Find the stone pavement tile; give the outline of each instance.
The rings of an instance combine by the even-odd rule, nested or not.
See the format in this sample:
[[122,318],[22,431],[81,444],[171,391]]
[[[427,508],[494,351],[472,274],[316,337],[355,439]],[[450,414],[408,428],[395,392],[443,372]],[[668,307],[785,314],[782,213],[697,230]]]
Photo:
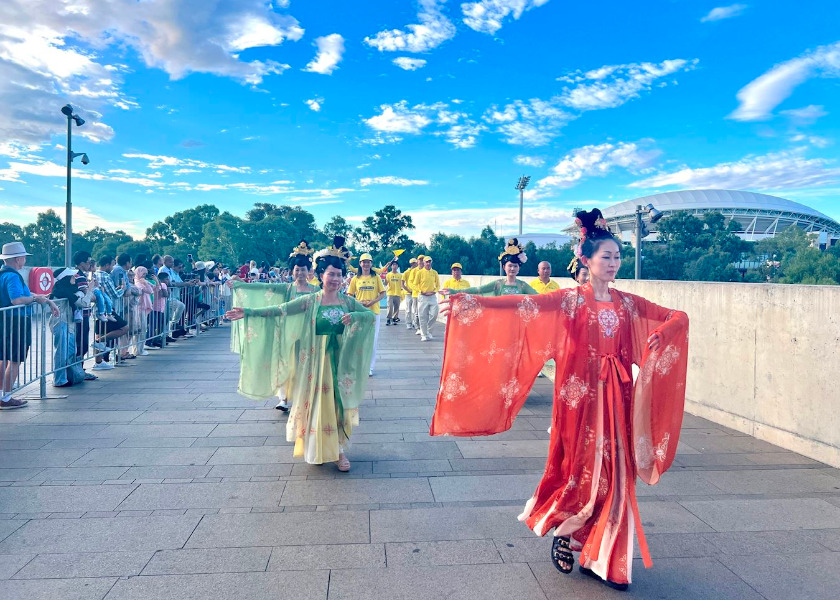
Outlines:
[[[545,431],[541,432],[547,434],[543,436],[538,430],[526,429],[511,429],[511,430],[488,436],[479,436],[468,438],[467,439],[475,441],[520,441],[546,439],[550,437]],[[433,438],[436,439],[447,439],[445,438]]]
[[5,554],[0,556],[0,580],[5,579],[10,579],[31,560],[37,556],[34,554]]
[[253,477],[285,477],[291,475],[292,470],[295,465],[291,463],[280,464],[274,463],[269,463],[265,464],[245,464],[241,465],[237,464],[229,465],[222,464],[212,466],[207,476],[209,478],[216,478],[239,477],[251,479]]
[[487,458],[476,458],[452,459],[449,461],[452,467],[453,471],[485,471],[508,470],[525,470],[543,473],[546,463],[546,456],[541,457]]
[[819,465],[819,462],[796,453],[790,452],[767,452],[759,454],[748,454],[744,456],[750,463],[762,465]]
[[699,450],[695,449],[687,444],[684,440],[679,440],[677,452],[677,457],[688,455],[697,455],[702,453]]
[[172,438],[166,437],[147,438],[139,437],[126,438],[118,447],[123,448],[185,448],[190,447],[197,438],[183,437]]
[[266,570],[271,554],[271,548],[227,548],[205,549],[163,550],[157,552],[143,570],[143,575],[195,574],[217,573],[261,572]]
[[0,542],[16,531],[26,523],[26,521],[22,519],[0,519]]
[[791,530],[802,529],[823,529],[840,527],[840,507],[834,506],[822,500],[813,498],[794,498],[789,499],[716,500],[712,501],[681,501],[681,505],[719,532],[732,531]]
[[94,577],[119,577],[139,575],[152,556],[152,551],[142,552],[121,552],[40,554],[14,575],[14,579],[64,579]]
[[721,436],[695,435],[690,432],[681,434],[680,440],[696,451],[703,453],[753,453],[772,452],[777,453],[783,451],[779,447],[752,437],[742,436]]
[[331,543],[343,544],[366,543],[370,542],[368,513],[363,511],[344,511],[316,512],[305,512],[222,514],[205,516],[188,541],[187,547],[197,548],[304,545]]
[[276,506],[283,492],[285,482],[256,482],[252,483],[208,483],[201,485],[188,483],[184,484],[142,484],[124,501],[119,505],[118,510],[151,510],[172,509],[246,507],[260,506],[267,507]]
[[286,418],[283,418],[281,422],[278,416],[278,421],[274,423],[257,422],[253,423],[219,424],[208,437],[212,438],[219,437],[261,437],[285,435]]
[[815,469],[786,469],[782,470],[749,470],[727,471],[708,471],[703,473],[702,477],[724,492],[734,494],[765,494],[794,492],[800,494],[815,492],[837,492],[840,488],[840,481]]
[[749,460],[749,457],[754,455],[739,453],[715,454],[704,454],[697,453],[678,455],[675,459],[672,471],[676,468],[681,467],[706,467],[735,466],[751,466],[757,464]]
[[378,418],[387,419],[401,418],[412,419],[431,419],[433,412],[433,406],[395,406],[391,407],[370,405],[363,405],[360,410],[360,415],[367,419],[374,419]]
[[492,540],[459,540],[453,541],[418,542],[388,543],[386,549],[388,568],[397,567],[415,567],[441,565],[470,565],[502,563],[501,558]]
[[373,473],[409,473],[421,471],[425,472],[432,471],[453,471],[449,461],[444,459],[432,460],[421,460],[381,460],[373,462]]
[[82,487],[64,486],[31,486],[29,487],[12,487],[0,488],[0,507],[12,507],[21,512],[84,512],[94,510],[112,510],[131,493],[132,489],[115,486],[86,486]]
[[[402,434],[402,441],[413,443],[418,442],[452,443],[452,439],[445,436],[435,436],[433,437],[429,435],[428,431],[424,432],[409,432]],[[353,439],[355,443],[355,433]]]
[[263,446],[266,440],[266,436],[258,437],[243,437],[213,437],[197,438],[192,442],[191,447],[256,447]]
[[42,468],[38,467],[32,468],[0,468],[0,482],[7,481],[9,482],[14,481],[26,481],[32,478],[43,470]]
[[87,449],[102,448],[111,448],[116,447],[126,439],[122,437],[117,438],[89,438],[77,439],[55,440],[49,442],[43,447],[46,449],[66,449],[83,448]]
[[430,478],[429,482],[436,502],[476,501],[520,500],[524,503],[532,496],[541,477],[538,473],[525,475],[491,475]]
[[813,531],[805,530],[788,531],[729,532],[701,534],[703,538],[709,541],[721,555],[738,556],[785,553],[794,554],[806,554],[823,550],[815,542],[819,542],[816,535],[820,530]]
[[836,552],[840,552],[840,529],[826,529],[822,530],[811,530],[806,532],[811,538],[826,548]]
[[362,419],[358,427],[354,428],[354,432],[369,434],[376,433],[429,433],[429,422],[423,419],[372,420],[366,420]]
[[97,480],[118,479],[122,474],[126,472],[127,467],[52,467],[43,469],[37,476],[36,479],[47,481],[62,481]]
[[541,440],[503,441],[476,441],[460,440],[456,442],[464,458],[497,458],[522,457],[545,458],[548,453],[548,442]]
[[111,425],[100,431],[96,437],[103,437],[139,438],[186,437],[190,438],[205,437],[215,429],[215,424],[190,424],[186,423],[172,424],[141,424],[117,425]]
[[720,557],[720,561],[769,600],[787,600],[791,598],[806,598],[810,600],[836,600],[840,595],[840,553],[798,554],[786,553],[774,555],[737,557],[733,556]]
[[44,439],[48,440],[61,439],[83,439],[96,436],[97,433],[104,429],[104,425],[60,425],[56,426],[42,425],[4,425],[0,424],[0,439],[10,440],[19,439]]
[[497,564],[491,565],[440,566],[416,567],[398,567],[383,569],[333,570],[330,577],[330,600],[381,600],[398,598],[402,600],[437,600],[444,597],[450,600],[496,600],[500,598],[533,599],[545,599],[544,595],[529,566],[520,564]]
[[263,447],[223,447],[213,450],[215,453],[207,463],[209,465],[244,465],[286,463],[297,463],[300,459],[293,458],[291,448],[283,446],[265,446]]
[[46,440],[30,440],[21,439],[17,440],[0,440],[0,451],[4,450],[13,449],[23,450],[28,449],[39,449],[45,447],[49,442]]
[[184,465],[205,465],[216,449],[192,448],[114,448],[112,449],[95,449],[74,463],[74,466],[155,466]]
[[279,600],[326,599],[329,577],[329,571],[278,571],[265,573],[244,573],[189,575],[144,576],[118,581],[108,595],[106,600],[144,600],[164,598],[182,600],[232,599],[263,600]]
[[240,423],[268,421],[269,422],[275,422],[279,420],[283,413],[272,407],[266,408],[253,408],[242,411],[238,419]]
[[243,414],[244,410],[216,409],[211,410],[155,410],[147,411],[138,416],[133,422],[138,423],[166,422],[220,423],[227,422],[235,422]]
[[0,543],[0,554],[22,552],[51,553],[138,551],[182,548],[201,517],[179,517],[159,517],[117,518],[37,520],[30,521]]
[[840,507],[840,497],[825,497],[824,499],[828,502],[836,506]]
[[281,546],[273,548],[268,571],[297,570],[382,568],[386,566],[385,550],[383,544],[344,544],[336,545]]
[[75,461],[86,454],[89,450],[83,449],[51,450],[42,449],[37,450],[5,450],[0,453],[0,468],[54,467],[63,467],[68,466]]
[[321,480],[291,481],[287,482],[280,504],[284,506],[293,505],[323,505],[413,502],[433,502],[434,500],[427,479],[361,479],[349,480],[337,479],[333,480]]
[[45,412],[35,417],[31,420],[31,424],[83,424],[106,423],[127,423],[132,421],[143,414],[141,411],[117,410],[113,411],[105,410],[74,410],[72,411],[53,411]]
[[370,512],[371,542],[447,541],[452,540],[487,539],[497,537],[515,537],[532,534],[528,528],[517,520],[517,516],[523,508],[518,506],[458,507],[382,510]]
[[638,497],[653,496],[706,496],[719,495],[725,493],[713,483],[704,479],[705,473],[691,472],[681,472],[672,470],[665,474],[656,485],[650,486],[637,479],[636,492]]
[[202,465],[187,465],[181,466],[175,465],[173,466],[137,466],[129,468],[120,478],[124,480],[151,480],[156,479],[161,480],[175,478],[188,478],[192,479],[206,477],[211,469],[211,467]]
[[413,442],[391,443],[361,444],[353,444],[348,452],[350,460],[371,461],[386,459],[391,460],[436,459],[462,458],[462,456],[455,442]]
[[372,462],[352,461],[352,471],[348,473],[343,473],[338,471],[334,464],[317,465],[299,462],[292,465],[291,475],[296,476],[304,476],[309,479],[318,478],[334,478],[339,477],[345,479],[355,476],[366,475],[372,473]]
[[4,600],[48,600],[52,599],[71,600],[102,600],[115,583],[116,578],[82,578],[78,579],[12,580],[6,580],[0,581],[0,597]]
[[571,575],[560,574],[550,562],[532,563],[530,567],[550,600],[605,600],[621,598],[625,599],[700,600],[765,600],[746,583],[713,558],[662,558],[655,560],[653,569],[644,569],[641,560],[634,560],[632,575],[633,582],[627,592],[617,592],[575,570]]
[[525,537],[500,538],[493,540],[496,549],[505,563],[522,563],[541,562],[547,560],[550,555],[552,540],[552,536],[539,537],[529,531],[530,535]]
[[667,533],[690,533],[709,532],[714,531],[711,527],[678,503],[661,501],[646,501],[639,503],[640,514],[645,532],[650,534]]

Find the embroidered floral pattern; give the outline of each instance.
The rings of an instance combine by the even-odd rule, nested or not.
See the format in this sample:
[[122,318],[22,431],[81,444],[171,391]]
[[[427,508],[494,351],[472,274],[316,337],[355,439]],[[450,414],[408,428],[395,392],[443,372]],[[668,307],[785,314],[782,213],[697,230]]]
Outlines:
[[624,308],[631,317],[637,318],[639,315],[638,310],[636,306],[634,298],[627,296],[622,295],[621,298]]
[[483,312],[482,308],[475,297],[469,294],[465,294],[459,301],[456,301],[452,311],[453,316],[462,324],[468,326],[475,322],[479,318]]
[[504,399],[505,407],[509,408],[511,406],[516,395],[520,390],[520,385],[516,378],[513,378],[500,389],[500,394]]
[[589,386],[585,381],[573,374],[569,378],[560,389],[559,395],[570,409],[576,409],[580,403],[589,393]]
[[505,350],[497,347],[495,340],[491,343],[490,348],[479,353],[487,359],[488,364],[490,364],[494,358],[496,354],[504,354]]
[[618,330],[619,322],[619,317],[613,308],[599,310],[597,318],[602,332],[605,337],[612,338],[614,337]]
[[576,290],[572,290],[564,295],[560,305],[561,309],[569,318],[573,318],[578,308],[584,304],[585,300],[583,296],[579,294]]
[[653,465],[654,451],[652,443],[649,437],[645,436],[639,436],[636,441],[635,446],[635,455],[637,466],[641,469],[648,469]]
[[665,433],[665,434],[662,440],[656,447],[653,452],[654,456],[658,461],[663,462],[667,459],[667,451],[670,438],[670,433]]
[[258,337],[258,335],[254,329],[253,327],[249,326],[246,331],[244,336],[246,341],[250,342]]
[[536,353],[544,362],[548,360],[555,354],[555,350],[552,342],[549,342],[545,349],[541,351],[537,351]]
[[528,296],[525,296],[518,306],[518,314],[520,319],[526,324],[535,319],[539,316],[539,308],[536,302]]
[[349,375],[345,375],[344,377],[339,380],[339,387],[342,394],[346,394],[350,392],[355,384],[356,380]]
[[605,476],[600,476],[598,484],[598,496],[602,498],[606,496],[609,490],[609,482]]
[[570,475],[568,480],[560,496],[565,496],[569,492],[578,487],[577,481],[574,475]]
[[672,368],[677,361],[680,355],[679,351],[672,343],[664,349],[656,363],[655,369],[658,374],[663,376],[670,372]]
[[336,325],[340,323],[343,316],[345,312],[342,308],[336,307],[328,307],[322,311],[323,317],[329,321],[332,325]]
[[456,373],[450,373],[441,386],[440,391],[443,398],[448,401],[452,401],[456,398],[466,393],[467,387],[461,377]]
[[266,301],[270,301],[275,298],[276,293],[272,290],[266,290],[264,294],[264,297]]

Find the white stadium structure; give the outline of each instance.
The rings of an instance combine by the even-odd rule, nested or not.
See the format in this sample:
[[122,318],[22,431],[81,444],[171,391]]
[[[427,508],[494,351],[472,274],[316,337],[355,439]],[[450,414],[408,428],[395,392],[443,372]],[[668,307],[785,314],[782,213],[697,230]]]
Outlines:
[[[697,216],[712,212],[718,212],[739,224],[738,235],[748,241],[757,241],[770,237],[794,225],[815,236],[820,246],[834,246],[840,239],[840,223],[828,216],[802,204],[774,196],[743,191],[721,190],[687,190],[662,193],[623,202],[604,209],[603,213],[612,231],[629,243],[633,240],[636,207],[651,204],[666,217],[678,211],[685,211]],[[646,224],[652,234],[647,240],[656,240],[656,225]]]

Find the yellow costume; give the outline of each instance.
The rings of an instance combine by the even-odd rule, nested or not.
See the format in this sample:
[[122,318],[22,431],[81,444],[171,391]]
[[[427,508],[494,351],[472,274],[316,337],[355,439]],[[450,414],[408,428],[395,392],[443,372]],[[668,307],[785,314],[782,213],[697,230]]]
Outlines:
[[545,284],[538,278],[530,282],[531,287],[536,290],[540,294],[544,294],[552,292],[561,289],[558,283],[552,280]]

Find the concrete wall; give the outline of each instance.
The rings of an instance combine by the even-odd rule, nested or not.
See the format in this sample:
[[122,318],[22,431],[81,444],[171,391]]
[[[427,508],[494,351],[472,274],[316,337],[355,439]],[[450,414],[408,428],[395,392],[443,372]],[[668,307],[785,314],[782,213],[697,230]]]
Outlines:
[[[619,280],[616,288],[642,296],[661,305],[687,312],[691,320],[689,368],[686,411],[836,467],[840,467],[840,286],[815,286]],[[475,286],[499,277],[464,276]],[[567,277],[554,279],[564,287],[574,286],[574,281]]]

